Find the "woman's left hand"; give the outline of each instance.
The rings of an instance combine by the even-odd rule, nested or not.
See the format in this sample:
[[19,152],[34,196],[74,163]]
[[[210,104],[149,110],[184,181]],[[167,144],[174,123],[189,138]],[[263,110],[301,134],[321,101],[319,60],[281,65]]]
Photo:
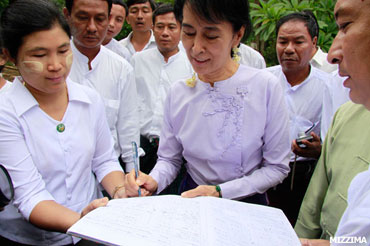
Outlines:
[[220,193],[216,190],[216,186],[212,185],[200,185],[194,189],[187,191],[182,193],[181,196],[187,198],[191,198],[201,196],[210,196],[219,197]]
[[81,213],[81,218],[86,215],[86,214],[99,207],[105,206],[107,205],[109,200],[108,199],[107,197],[103,197],[105,198],[97,199],[93,200],[92,202],[85,207]]

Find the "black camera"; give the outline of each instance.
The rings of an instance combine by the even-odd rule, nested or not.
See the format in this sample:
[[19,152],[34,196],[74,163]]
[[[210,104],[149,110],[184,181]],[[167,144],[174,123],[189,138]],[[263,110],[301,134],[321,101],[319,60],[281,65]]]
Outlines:
[[311,135],[304,132],[300,132],[299,134],[298,132],[298,138],[296,140],[297,145],[301,148],[306,148],[307,146],[301,142],[303,141],[301,140],[306,140],[310,142],[312,142],[313,138]]

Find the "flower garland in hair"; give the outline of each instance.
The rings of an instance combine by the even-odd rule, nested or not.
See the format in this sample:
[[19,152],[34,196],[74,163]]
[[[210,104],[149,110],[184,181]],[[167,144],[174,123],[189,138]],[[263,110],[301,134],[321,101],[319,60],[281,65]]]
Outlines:
[[195,87],[196,83],[196,76],[194,72],[193,75],[193,76],[185,81],[186,85],[192,88]]
[[238,47],[234,47],[232,50],[232,58],[234,62],[239,63],[241,59],[240,53],[240,49]]

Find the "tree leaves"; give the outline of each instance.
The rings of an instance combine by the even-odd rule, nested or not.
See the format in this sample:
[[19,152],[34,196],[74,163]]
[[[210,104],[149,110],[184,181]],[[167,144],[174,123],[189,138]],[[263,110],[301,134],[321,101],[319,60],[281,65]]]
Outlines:
[[336,26],[333,11],[335,3],[335,0],[257,0],[259,1],[250,0],[250,15],[252,20],[254,31],[250,37],[249,42],[254,43],[257,48],[264,56],[268,65],[275,65],[276,60],[275,57],[275,51],[272,47],[276,40],[275,27],[277,22],[281,17],[293,12],[297,12],[305,10],[309,10],[313,11],[318,20],[320,32],[318,44],[324,51],[328,51],[332,42],[332,41],[336,34]]

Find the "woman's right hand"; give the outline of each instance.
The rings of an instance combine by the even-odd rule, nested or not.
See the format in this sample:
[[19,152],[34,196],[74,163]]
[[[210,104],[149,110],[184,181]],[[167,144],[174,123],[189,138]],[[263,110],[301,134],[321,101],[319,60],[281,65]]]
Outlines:
[[107,205],[108,201],[109,201],[107,197],[103,197],[105,198],[97,199],[93,200],[92,202],[85,207],[81,213],[81,218],[93,210],[99,207],[102,207]]
[[135,177],[135,173],[134,168],[131,172],[126,174],[125,177],[125,183],[124,185],[126,189],[126,194],[130,197],[137,197],[138,195],[138,190],[141,189],[141,196],[149,196],[153,194],[157,189],[158,187],[158,183],[150,176],[146,174],[139,171],[139,175],[137,179]]

